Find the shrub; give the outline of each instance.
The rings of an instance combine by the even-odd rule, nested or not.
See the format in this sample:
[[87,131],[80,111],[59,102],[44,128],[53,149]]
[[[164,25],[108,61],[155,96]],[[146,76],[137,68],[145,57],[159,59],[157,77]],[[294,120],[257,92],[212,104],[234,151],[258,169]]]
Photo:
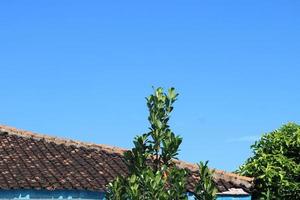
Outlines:
[[294,199],[292,200],[300,199],[300,126],[294,123],[288,123],[277,130],[263,135],[260,140],[256,142],[251,147],[253,151],[253,156],[248,159],[244,165],[242,165],[238,171],[242,175],[255,177],[255,183],[254,198],[259,199]]

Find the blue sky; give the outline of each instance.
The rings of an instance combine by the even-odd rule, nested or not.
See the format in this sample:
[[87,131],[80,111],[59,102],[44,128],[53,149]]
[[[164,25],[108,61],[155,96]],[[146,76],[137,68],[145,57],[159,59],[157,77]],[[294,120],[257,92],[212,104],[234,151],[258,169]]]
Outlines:
[[250,154],[250,146],[262,133],[270,131],[289,121],[300,122],[300,36],[300,2],[295,0],[277,1],[231,1],[83,1],[21,1],[5,0],[0,2],[0,86],[1,92],[0,105],[0,123],[24,129],[80,140],[131,148],[133,137],[146,131],[148,126],[145,99],[152,91],[152,86],[176,87],[180,95],[171,120],[171,126],[174,132],[181,135],[184,139],[179,158],[192,162],[209,159],[212,167],[231,171],[236,169]]

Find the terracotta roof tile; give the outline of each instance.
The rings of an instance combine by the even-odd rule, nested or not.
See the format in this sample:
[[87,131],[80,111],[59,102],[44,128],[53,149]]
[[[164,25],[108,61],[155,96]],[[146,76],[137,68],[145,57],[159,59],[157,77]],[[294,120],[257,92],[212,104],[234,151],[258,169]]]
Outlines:
[[[81,142],[38,134],[6,126],[0,125],[0,189],[19,189],[23,188],[46,189],[50,190],[59,189],[82,189],[94,191],[105,191],[106,185],[113,180],[119,175],[127,175],[127,168],[124,161],[123,153],[128,150],[116,147]],[[220,193],[225,192],[229,192],[236,188],[241,189],[246,192],[250,192],[253,185],[253,179],[226,172],[219,170],[215,170],[214,178]],[[188,163],[181,161],[175,161],[178,167],[189,169],[188,186],[187,190],[193,190],[194,184],[199,178],[197,174],[198,169],[197,165]]]

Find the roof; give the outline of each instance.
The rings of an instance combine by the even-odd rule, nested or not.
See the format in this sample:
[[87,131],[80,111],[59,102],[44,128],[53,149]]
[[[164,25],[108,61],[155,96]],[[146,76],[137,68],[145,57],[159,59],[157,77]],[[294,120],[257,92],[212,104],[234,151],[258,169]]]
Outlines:
[[[126,176],[128,172],[124,159],[123,154],[127,149],[103,145],[81,142],[44,135],[18,129],[11,127],[0,125],[0,189],[44,189],[48,190],[63,189],[72,189],[96,191],[105,191],[107,184],[120,175]],[[220,193],[225,194],[231,194],[230,190],[239,195],[250,193],[253,185],[253,179],[235,174],[219,170],[215,170],[214,175],[214,180]],[[175,161],[178,166],[189,170],[188,181],[188,190],[192,191],[196,182],[199,178],[197,174],[197,165],[181,161]]]

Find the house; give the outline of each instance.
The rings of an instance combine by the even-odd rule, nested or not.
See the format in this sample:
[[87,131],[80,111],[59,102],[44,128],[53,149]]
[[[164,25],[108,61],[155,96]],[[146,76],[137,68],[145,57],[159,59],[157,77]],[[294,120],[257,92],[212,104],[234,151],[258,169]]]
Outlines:
[[[7,199],[64,199],[99,200],[104,199],[104,194],[107,184],[115,179],[118,175],[127,176],[127,168],[124,162],[123,153],[125,149],[103,145],[99,145],[58,138],[34,133],[0,125],[0,200]],[[219,193],[218,199],[221,200],[241,199],[246,200],[251,199],[250,193],[253,186],[253,179],[222,171],[216,170],[214,174],[214,180],[217,186]],[[187,191],[193,191],[193,188],[198,178],[197,173],[197,166],[181,161],[175,163],[180,167],[186,168],[189,171]]]

